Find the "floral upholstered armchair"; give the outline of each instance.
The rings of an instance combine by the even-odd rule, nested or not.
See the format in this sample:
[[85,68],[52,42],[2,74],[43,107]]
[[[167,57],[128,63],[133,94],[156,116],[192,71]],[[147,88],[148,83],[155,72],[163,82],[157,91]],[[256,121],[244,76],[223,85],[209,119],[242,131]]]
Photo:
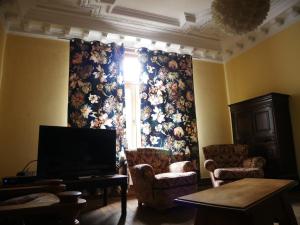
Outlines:
[[260,178],[264,177],[264,173],[263,168],[265,164],[265,159],[262,157],[256,157],[248,158],[248,145],[232,144],[224,144],[222,145],[212,145],[203,147],[203,151],[205,159],[204,166],[210,173],[211,180],[214,187],[217,187],[223,184],[231,182],[238,179],[247,178]]
[[194,167],[190,161],[185,161],[170,163],[170,159],[167,151],[151,148],[139,148],[136,150],[131,150],[125,151],[127,162],[133,183],[133,187],[140,207],[143,203],[148,206],[160,209],[170,208],[176,204],[172,203],[174,199],[180,196],[189,194],[197,191],[197,176],[194,171]]

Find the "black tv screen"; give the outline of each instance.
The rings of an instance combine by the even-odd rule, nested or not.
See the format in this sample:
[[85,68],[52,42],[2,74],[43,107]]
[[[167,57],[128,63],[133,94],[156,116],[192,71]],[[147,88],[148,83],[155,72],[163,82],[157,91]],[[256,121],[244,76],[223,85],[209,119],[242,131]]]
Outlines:
[[116,174],[116,130],[78,128],[62,127],[52,126],[40,126],[39,134],[38,153],[37,176],[41,178],[60,178],[64,179],[71,178],[76,178],[84,176]]

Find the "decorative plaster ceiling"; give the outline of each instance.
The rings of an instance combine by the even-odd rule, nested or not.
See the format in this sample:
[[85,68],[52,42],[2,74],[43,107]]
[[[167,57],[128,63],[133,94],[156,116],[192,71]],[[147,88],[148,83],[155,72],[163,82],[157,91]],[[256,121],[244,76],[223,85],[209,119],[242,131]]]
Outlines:
[[97,0],[0,0],[0,17],[8,32],[14,32],[48,36],[65,39],[77,37],[87,40],[99,40],[105,42],[111,42],[124,43],[125,47],[130,48],[145,47],[190,54],[196,58],[223,62],[253,46],[260,41],[283,29],[290,24],[300,20],[300,0],[271,0],[271,8],[267,18],[262,25],[252,32],[241,36],[230,36],[222,32],[213,22],[211,18],[210,7],[212,0]]

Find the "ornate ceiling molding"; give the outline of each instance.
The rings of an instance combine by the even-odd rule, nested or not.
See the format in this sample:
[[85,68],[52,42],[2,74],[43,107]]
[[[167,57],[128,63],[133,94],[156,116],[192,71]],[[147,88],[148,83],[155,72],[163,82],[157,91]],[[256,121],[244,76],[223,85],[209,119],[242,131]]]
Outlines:
[[232,40],[227,40],[222,43],[222,48],[224,53],[223,56],[223,61],[226,62],[235,57],[252,48],[268,38],[285,29],[291,25],[295,23],[300,21],[300,4],[298,3],[285,10],[285,11],[274,17],[254,31],[242,36],[238,39]]
[[204,9],[200,12],[195,14],[186,12],[182,12],[177,18],[156,14],[135,9],[127,8],[118,5],[118,0],[82,0],[78,1],[70,0],[29,0],[25,1],[17,0],[2,0],[0,7],[0,17],[5,25],[7,32],[29,35],[28,34],[62,39],[81,38],[87,40],[99,40],[105,42],[111,42],[124,43],[125,47],[130,48],[147,47],[151,49],[158,49],[180,53],[192,54],[194,58],[204,60],[218,62],[225,62],[238,55],[265,39],[282,30],[291,24],[300,20],[299,12],[300,6],[300,0],[271,0],[272,8],[265,23],[253,32],[240,36],[228,36],[218,29],[211,19],[210,9]]

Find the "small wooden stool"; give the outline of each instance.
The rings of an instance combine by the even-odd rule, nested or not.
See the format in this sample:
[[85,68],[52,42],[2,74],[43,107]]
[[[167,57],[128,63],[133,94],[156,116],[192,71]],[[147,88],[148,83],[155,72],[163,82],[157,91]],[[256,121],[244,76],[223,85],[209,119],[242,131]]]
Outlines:
[[61,192],[57,194],[60,200],[61,215],[62,221],[63,219],[63,224],[68,225],[78,225],[79,223],[78,219],[77,218],[79,214],[81,209],[86,206],[86,200],[81,198],[78,197],[80,197],[82,193],[78,191],[64,191],[66,192]]

